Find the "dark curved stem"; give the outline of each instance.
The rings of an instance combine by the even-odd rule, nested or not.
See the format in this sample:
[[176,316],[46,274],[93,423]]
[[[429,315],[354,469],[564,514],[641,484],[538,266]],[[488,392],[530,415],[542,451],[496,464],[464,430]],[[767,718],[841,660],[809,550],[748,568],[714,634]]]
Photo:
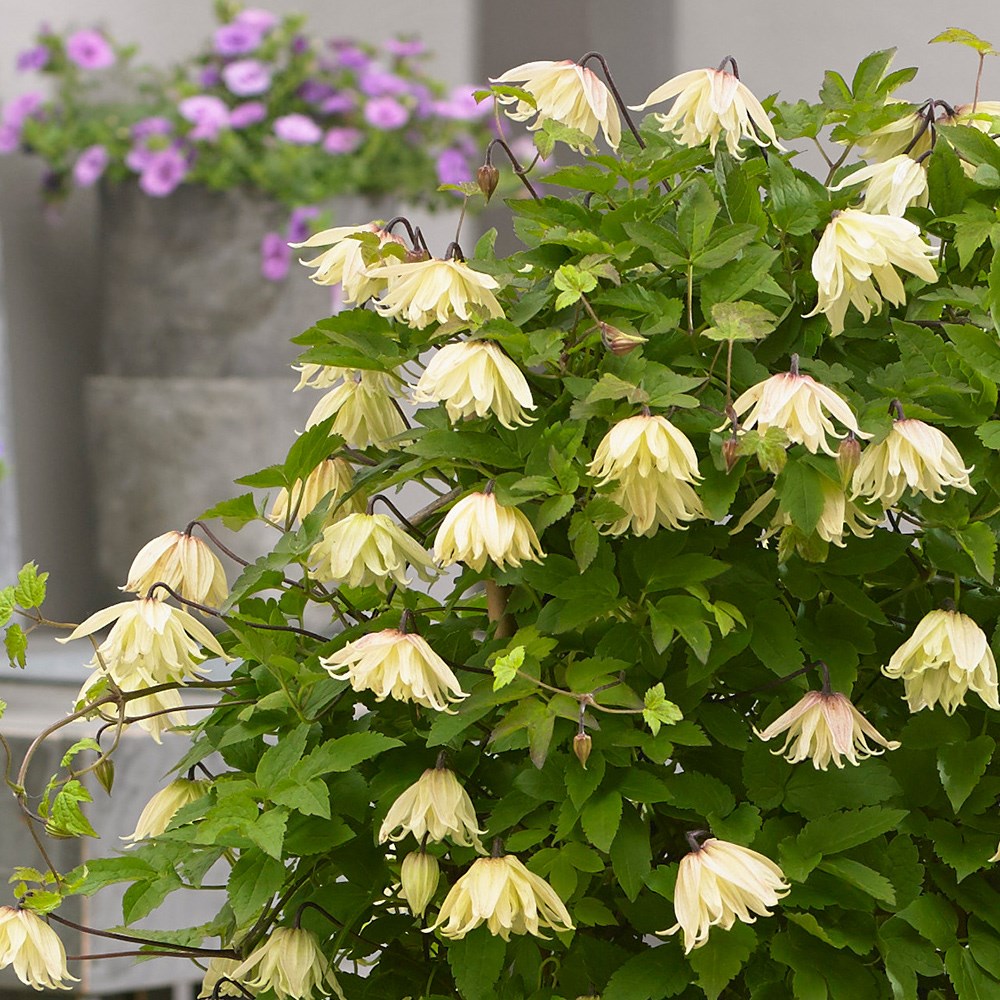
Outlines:
[[892,414],[895,420],[904,420],[905,416],[902,404],[899,399],[894,399],[890,402],[888,410],[890,414]]
[[577,62],[582,66],[592,59],[600,63],[609,88],[619,109],[636,141],[641,149],[645,149],[646,145],[630,115],[628,109],[623,100],[611,73],[605,57],[599,51],[590,51]]
[[732,55],[728,55],[722,59],[717,68],[717,72],[724,72],[727,64],[731,65],[731,74],[738,80],[740,79],[740,75],[736,59]]
[[396,216],[389,220],[383,228],[387,232],[391,232],[394,227],[399,224],[403,225],[415,250],[428,250],[427,246],[422,233],[419,227],[414,227],[406,217],[402,216]]
[[382,494],[376,494],[369,500],[367,509],[369,515],[373,512],[376,501],[380,501],[394,513],[400,522],[412,531],[416,530],[415,526],[401,513],[397,507]]
[[452,241],[446,248],[443,259],[448,260],[453,259],[464,262],[465,258],[464,254],[460,245],[457,241]]
[[702,848],[703,844],[699,842],[700,837],[706,839],[711,837],[710,831],[704,830],[689,831],[685,834],[685,838],[690,846],[693,852],[699,852]]
[[312,909],[318,912],[325,917],[329,922],[338,927],[342,927],[345,925],[324,908],[318,904],[312,901],[306,901],[298,907],[293,922],[294,929],[300,929],[302,915],[308,909]]
[[[485,154],[484,164],[492,167],[492,158],[491,153],[494,146],[498,146],[503,149],[511,163],[515,174],[521,181],[533,199],[539,200],[540,196],[527,178],[526,174],[530,167],[526,168],[522,166],[508,144],[502,138],[495,138],[488,144]],[[537,162],[537,157],[534,162]]]
[[200,527],[203,532],[208,538],[220,551],[239,564],[245,567],[250,565],[249,562],[236,554],[220,541],[216,535],[200,520],[194,520],[189,523],[185,529],[184,534],[191,535],[194,527]]
[[87,934],[135,944],[168,947],[175,952],[185,953],[189,955],[203,955],[214,956],[225,955],[231,957],[238,957],[233,950],[209,949],[151,940],[115,932],[97,929],[80,924],[52,912],[48,914],[49,918],[70,928]]
[[797,677],[804,675],[812,669],[812,665],[808,665],[774,680],[759,686],[730,694],[713,700],[724,702],[736,699],[744,696],[773,688],[785,683]]

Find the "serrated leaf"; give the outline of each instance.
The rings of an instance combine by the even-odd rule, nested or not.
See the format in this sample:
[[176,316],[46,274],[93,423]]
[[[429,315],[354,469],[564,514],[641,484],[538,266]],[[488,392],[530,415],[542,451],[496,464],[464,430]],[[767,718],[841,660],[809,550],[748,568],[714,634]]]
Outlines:
[[688,987],[690,980],[690,969],[679,948],[663,945],[656,947],[648,948],[632,956],[613,973],[601,995],[602,1000],[657,1000],[678,995]]
[[671,725],[683,719],[683,714],[676,704],[666,698],[663,683],[659,683],[653,687],[647,690],[644,699],[643,718],[655,737],[663,724]]
[[895,904],[895,892],[890,881],[880,873],[865,865],[850,859],[837,857],[824,860],[816,867],[833,875],[847,884],[854,886],[874,898],[891,906]]
[[496,996],[496,986],[501,977],[506,951],[506,942],[498,936],[490,934],[486,928],[480,927],[462,938],[450,942],[447,950],[448,962],[461,996],[470,1000],[493,1000]]
[[358,764],[370,759],[387,750],[404,745],[401,741],[376,732],[362,732],[349,734],[324,743],[294,766],[291,773],[296,780],[304,781],[331,773],[342,773],[350,770]]
[[702,335],[712,340],[721,341],[753,341],[765,338],[777,327],[777,317],[764,307],[749,301],[718,302],[709,308],[714,325],[702,331]]
[[238,925],[247,926],[282,887],[286,873],[284,863],[256,849],[251,849],[241,853],[230,873],[227,885],[227,893]]
[[31,562],[24,565],[18,573],[18,581],[13,594],[15,603],[22,608],[27,609],[39,607],[44,601],[46,594],[46,584],[49,574],[45,572],[39,574],[36,563]]
[[8,586],[0,589],[0,627],[5,626],[12,616],[16,603],[14,596],[14,586]]
[[525,647],[519,645],[503,655],[497,657],[491,667],[494,677],[493,690],[497,691],[512,682],[517,675],[518,670],[523,666],[525,657]]
[[937,754],[938,771],[944,788],[954,811],[957,813],[984,774],[996,748],[995,740],[986,735],[982,735],[973,739],[940,747]]
[[600,534],[596,526],[585,512],[580,511],[575,513],[571,519],[568,536],[573,554],[580,572],[584,573],[596,557],[600,544]]
[[220,502],[200,514],[198,520],[220,519],[225,527],[234,531],[238,531],[248,523],[257,519],[258,515],[253,494],[249,493]]
[[697,976],[697,982],[709,1000],[716,1000],[737,975],[756,947],[756,936],[751,927],[738,922],[725,934],[714,933],[705,944],[691,953],[689,961]]
[[928,44],[939,43],[957,43],[971,48],[984,55],[996,55],[997,53],[990,42],[983,39],[965,28],[951,27],[930,39]]
[[622,889],[629,900],[634,902],[643,886],[645,878],[651,870],[651,853],[648,826],[631,806],[623,812],[619,828],[611,845],[610,852],[613,871]]
[[9,625],[5,633],[4,642],[9,664],[13,668],[22,668],[26,667],[27,636],[19,624],[15,623]]
[[776,480],[775,485],[780,501],[782,510],[790,516],[795,526],[806,534],[813,533],[824,509],[823,476],[815,468],[803,461],[792,461],[786,463]]
[[895,828],[908,813],[905,809],[887,809],[880,807],[867,807],[859,809],[835,813],[808,823],[797,838],[798,847],[807,854],[833,855],[863,844]]
[[590,798],[585,805],[581,813],[581,826],[590,843],[605,853],[609,851],[618,831],[622,814],[622,799],[619,793],[613,790]]

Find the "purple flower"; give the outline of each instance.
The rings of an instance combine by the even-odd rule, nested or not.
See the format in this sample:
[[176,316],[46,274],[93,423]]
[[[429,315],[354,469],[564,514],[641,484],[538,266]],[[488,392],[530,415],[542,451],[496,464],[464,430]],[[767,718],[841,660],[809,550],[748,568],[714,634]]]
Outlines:
[[89,187],[94,185],[104,172],[109,162],[109,155],[104,145],[93,145],[82,151],[75,163],[73,169],[74,180],[79,187]]
[[462,152],[456,149],[450,148],[441,152],[436,159],[436,170],[440,184],[460,184],[472,180],[472,173],[468,162]]
[[435,102],[430,90],[424,85],[415,83],[410,85],[410,94],[415,100],[415,106],[414,113],[417,118],[429,118],[434,112]]
[[322,129],[308,116],[300,114],[290,114],[276,119],[273,126],[275,135],[281,140],[294,145],[312,145],[319,142],[323,134]]
[[364,115],[366,120],[372,127],[385,130],[392,130],[400,128],[408,121],[409,113],[406,108],[392,97],[381,97],[370,100],[365,106]]
[[262,277],[270,281],[281,281],[287,275],[291,260],[291,253],[281,233],[269,232],[262,237],[260,249],[261,259],[260,264]]
[[456,120],[475,120],[491,113],[491,106],[490,102],[477,103],[473,96],[474,88],[470,85],[463,85],[452,90],[447,99],[434,102],[434,110],[437,115],[444,118]]
[[332,40],[329,45],[334,49],[336,62],[339,66],[347,69],[362,70],[369,65],[371,58],[368,54],[358,47],[344,40]]
[[351,113],[356,107],[357,101],[353,94],[346,92],[335,93],[322,102],[319,109],[324,113],[330,115]]
[[171,121],[161,116],[152,116],[140,120],[131,127],[131,135],[133,139],[140,140],[155,135],[168,135],[172,132],[174,127]]
[[167,197],[183,181],[188,169],[187,158],[175,146],[150,154],[138,182],[142,191],[152,197]]
[[358,83],[359,88],[366,96],[375,97],[390,95],[397,96],[408,93],[410,88],[408,83],[397,75],[376,69],[362,74]]
[[19,53],[17,58],[16,67],[18,71],[35,71],[43,69],[48,63],[50,56],[50,50],[44,45],[38,45]]
[[20,144],[20,127],[13,126],[3,121],[0,125],[0,155],[4,154],[8,154],[18,149]]
[[234,21],[239,24],[250,27],[264,34],[272,30],[279,22],[279,18],[271,12],[261,8],[249,8],[236,14]]
[[326,152],[335,155],[348,154],[354,152],[361,144],[363,140],[363,135],[361,131],[355,128],[345,127],[336,127],[328,130],[323,142],[323,147]]
[[42,105],[43,99],[41,94],[36,92],[30,92],[11,99],[3,105],[2,112],[0,112],[0,119],[6,125],[13,127],[19,131],[25,120],[35,112]]
[[195,95],[181,101],[178,108],[181,116],[196,126],[189,132],[189,138],[212,141],[217,137],[222,128],[227,126],[229,121],[229,108],[220,98],[209,95]]
[[237,96],[255,96],[266,92],[271,84],[270,69],[260,62],[252,59],[234,61],[222,69],[222,77],[228,89]]
[[307,240],[311,232],[309,222],[319,214],[319,209],[314,206],[304,206],[293,209],[289,219],[286,236],[288,243],[298,243]]
[[198,74],[197,79],[200,86],[205,87],[213,87],[219,84],[222,78],[218,67],[213,65],[208,65],[201,68]]
[[309,51],[309,41],[305,36],[297,35],[292,39],[291,46],[291,50],[294,55],[302,55]]
[[385,48],[388,53],[398,58],[404,58],[422,55],[426,52],[426,47],[423,42],[415,39],[408,40],[399,38],[394,38],[385,43]]
[[310,79],[305,81],[299,88],[297,92],[298,96],[303,100],[309,103],[318,104],[335,94],[334,88],[324,82]]
[[242,129],[258,123],[266,117],[267,113],[265,105],[258,101],[251,101],[242,103],[233,108],[229,115],[229,126],[234,129]]
[[261,43],[263,36],[263,30],[250,24],[238,20],[221,26],[215,31],[213,44],[215,52],[226,57],[248,54],[256,50]]
[[114,52],[107,40],[99,31],[84,29],[71,34],[66,42],[66,54],[69,59],[82,69],[92,70],[107,68],[114,64],[115,58]]

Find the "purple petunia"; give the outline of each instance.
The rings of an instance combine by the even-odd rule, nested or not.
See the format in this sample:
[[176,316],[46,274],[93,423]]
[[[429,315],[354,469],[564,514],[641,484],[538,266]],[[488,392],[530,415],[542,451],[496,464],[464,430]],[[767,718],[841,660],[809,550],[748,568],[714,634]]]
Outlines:
[[250,8],[238,12],[234,19],[235,23],[248,26],[264,34],[276,27],[279,22],[279,18],[271,12],[261,8]]
[[477,103],[473,96],[474,88],[470,85],[463,85],[453,89],[445,100],[436,101],[433,106],[435,113],[443,118],[462,121],[475,120],[491,113],[492,105],[488,102]]
[[424,54],[427,50],[423,42],[415,39],[408,40],[406,39],[396,38],[390,40],[385,43],[385,48],[388,53],[398,58],[405,58],[418,56]]
[[73,177],[76,184],[80,187],[91,187],[98,181],[103,174],[109,162],[109,155],[107,149],[102,145],[92,145],[81,152],[76,161],[73,168]]
[[131,129],[132,139],[139,140],[155,135],[169,135],[174,129],[173,123],[167,118],[160,116],[150,116],[135,123]]
[[222,78],[219,68],[213,65],[208,65],[201,68],[198,73],[197,79],[200,86],[208,88],[216,86],[221,82]]
[[259,61],[251,59],[233,61],[222,70],[222,77],[226,86],[234,95],[242,97],[259,95],[267,91],[271,84],[271,76],[269,68]]
[[75,32],[67,38],[65,48],[67,57],[74,63],[82,69],[93,70],[107,68],[114,64],[115,60],[114,52],[108,41],[100,32],[89,29],[85,29]]
[[229,122],[229,108],[220,98],[210,95],[195,95],[181,101],[178,107],[181,116],[195,126],[189,133],[190,139],[213,141]]
[[363,140],[363,134],[359,129],[348,127],[335,127],[328,130],[323,141],[323,147],[326,152],[335,155],[340,155],[352,153],[360,146]]
[[50,57],[50,50],[44,45],[38,45],[19,53],[17,58],[16,67],[18,71],[35,71],[43,69],[49,61]]
[[319,209],[313,205],[294,208],[290,215],[286,235],[288,243],[304,242],[311,233],[310,221],[319,214]]
[[311,79],[303,82],[298,89],[297,93],[300,98],[308,103],[319,104],[335,94],[334,88],[328,84],[321,81]]
[[372,70],[361,75],[358,83],[359,89],[368,97],[393,96],[398,96],[408,93],[410,88],[408,82],[395,74],[389,73],[382,70]]
[[269,232],[262,237],[260,248],[260,267],[262,276],[269,281],[281,281],[287,275],[291,260],[291,253],[283,236],[279,233]]
[[6,124],[19,128],[27,118],[40,108],[43,102],[42,94],[36,92],[30,92],[11,99],[3,106],[0,118]]
[[172,193],[183,180],[188,170],[188,162],[183,153],[175,146],[150,154],[139,178],[139,186],[143,192],[152,197],[165,197]]
[[357,103],[355,96],[353,94],[345,92],[342,92],[333,94],[322,102],[319,109],[324,113],[329,115],[340,114],[346,114],[355,110]]
[[263,39],[263,30],[245,22],[235,21],[219,27],[214,34],[213,44],[215,52],[221,56],[228,57],[248,54],[256,50],[260,45]]
[[344,40],[331,40],[330,45],[334,52],[337,65],[343,68],[355,70],[363,70],[370,64],[371,58],[368,54],[358,47]]
[[274,123],[274,133],[279,139],[294,145],[312,145],[319,142],[323,135],[322,129],[309,116],[295,113],[277,118]]
[[409,120],[409,113],[406,108],[392,97],[378,97],[367,102],[364,109],[365,120],[374,128],[385,130],[393,130],[402,127]]
[[267,112],[265,105],[257,100],[239,104],[230,111],[229,118],[229,126],[234,129],[242,129],[258,123],[266,118]]
[[4,154],[8,154],[18,149],[20,145],[20,127],[16,127],[4,122],[0,122],[0,155]]
[[449,148],[441,152],[436,159],[436,168],[439,184],[460,184],[472,180],[472,171],[466,158],[459,149]]

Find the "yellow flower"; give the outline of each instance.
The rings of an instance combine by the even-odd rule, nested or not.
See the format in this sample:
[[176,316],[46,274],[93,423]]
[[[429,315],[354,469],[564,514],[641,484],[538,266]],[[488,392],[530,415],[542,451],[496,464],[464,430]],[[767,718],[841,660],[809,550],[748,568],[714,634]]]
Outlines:
[[[907,113],[860,140],[857,144],[862,156],[869,161],[885,162],[893,157],[904,153],[916,159],[933,148],[933,133],[929,127],[931,109],[926,108]],[[888,104],[906,103],[895,98],[890,98]],[[942,116],[937,121],[947,121],[947,116]]]
[[769,145],[783,151],[769,117],[757,98],[733,73],[708,68],[682,73],[656,88],[641,105],[635,106],[632,110],[641,110],[673,97],[677,98],[669,113],[656,116],[663,132],[679,133],[680,141],[690,147],[697,147],[708,139],[712,154],[723,131],[728,151],[735,159],[743,159],[739,150],[740,139],[747,138],[762,147]]
[[381,315],[399,320],[415,329],[422,329],[435,321],[442,324],[452,320],[459,320],[468,325],[503,316],[503,310],[493,293],[500,285],[489,275],[472,269],[466,262],[455,259],[432,259],[428,260],[382,264],[367,273],[386,282],[386,288],[375,301],[375,307]]
[[304,242],[289,245],[294,248],[330,247],[316,258],[299,263],[317,269],[310,277],[312,281],[322,285],[342,284],[342,300],[345,304],[360,303],[381,292],[385,286],[385,277],[369,272],[363,259],[362,242],[354,237],[366,233],[373,233],[378,236],[380,248],[389,243],[404,245],[402,239],[381,229],[375,222],[364,226],[337,227],[317,233]]
[[855,766],[868,757],[884,752],[869,746],[868,737],[884,748],[894,750],[901,746],[898,742],[886,740],[868,721],[843,694],[823,691],[810,691],[797,703],[762,731],[753,730],[760,739],[768,741],[783,733],[787,733],[784,745],[772,753],[785,755],[788,762],[797,763],[810,758],[815,769],[827,770],[831,760],[837,768],[843,769],[842,756]]
[[414,402],[444,402],[450,418],[454,423],[465,417],[494,414],[503,426],[511,430],[515,424],[525,425],[530,422],[524,411],[535,409],[530,389],[522,372],[497,345],[486,341],[465,341],[446,345],[436,352],[419,379],[412,397]]
[[[191,535],[177,531],[170,531],[146,543],[136,556],[129,571],[127,583],[120,589],[145,596],[154,583],[161,582],[166,584],[186,599],[218,608],[226,600],[228,589],[225,572],[219,559],[205,542]],[[166,593],[159,589],[154,595],[162,600]]]
[[871,438],[870,434],[860,431],[855,417],[847,403],[835,392],[807,375],[797,374],[797,360],[793,360],[793,372],[776,374],[746,390],[732,405],[738,417],[750,410],[749,416],[740,424],[743,431],[756,427],[761,434],[773,426],[783,430],[791,443],[801,443],[814,454],[821,450],[833,458],[838,453],[832,448],[828,437],[843,438],[847,433],[838,434],[827,413],[837,419],[848,431],[861,438]]
[[684,949],[686,954],[707,942],[711,926],[717,926],[729,931],[737,919],[747,923],[755,923],[754,914],[770,917],[769,907],[775,906],[790,889],[780,868],[766,857],[745,847],[710,837],[698,846],[692,834],[689,838],[694,850],[681,859],[674,897],[674,908],[678,923],[662,933],[672,934],[682,929],[684,934]]
[[320,399],[309,416],[306,426],[306,430],[335,415],[331,432],[342,437],[348,446],[362,449],[372,446],[384,450],[388,447],[392,438],[406,430],[406,423],[391,392],[393,381],[391,377],[381,372],[368,371],[354,373]]
[[451,770],[443,767],[437,767],[424,771],[421,777],[398,797],[389,809],[379,831],[379,843],[400,841],[409,833],[419,842],[426,835],[430,841],[439,842],[447,837],[460,846],[472,846],[483,853],[479,835],[486,831],[478,829],[474,808],[470,797]]
[[349,376],[353,370],[346,368],[307,363],[299,365],[291,365],[292,369],[300,374],[299,382],[292,391],[296,392],[307,387],[317,389],[328,389],[336,385],[340,380]]
[[469,495],[456,503],[443,520],[436,534],[433,550],[434,559],[444,568],[456,562],[462,562],[480,572],[490,558],[499,569],[508,566],[520,567],[523,560],[540,561],[544,555],[536,533],[525,515],[519,509],[499,504],[492,493],[477,492]]
[[440,873],[437,859],[423,850],[419,850],[408,854],[402,863],[400,879],[401,883],[400,894],[408,904],[412,913],[416,916],[422,916],[435,893],[439,882]]
[[183,807],[198,800],[208,793],[212,783],[208,780],[179,778],[171,782],[153,796],[142,810],[133,833],[120,839],[133,842],[160,835],[166,830],[176,813]]
[[[347,500],[338,504],[339,499],[353,487],[352,466],[342,458],[324,459],[304,480],[296,480],[292,488],[291,509],[297,510],[298,520],[305,518],[327,494],[332,494],[330,519],[334,520],[364,510],[366,501],[361,492],[356,492]],[[271,519],[283,523],[289,514],[289,493],[283,487],[278,494],[270,512]]]
[[[326,997],[330,989],[341,1000],[345,998],[335,975],[334,965],[324,953],[313,933],[305,929],[286,927],[279,927],[272,930],[267,940],[233,971],[231,978],[244,982],[248,990],[273,990],[279,1000],[308,1000],[316,993]],[[254,978],[246,978],[254,971]]]
[[[133,719],[140,728],[149,733],[156,743],[161,743],[162,733],[187,725],[187,715],[183,708],[182,698],[176,689],[168,689],[128,700],[126,720]],[[77,709],[84,708],[96,693],[95,689],[107,680],[107,675],[99,669],[94,671],[83,685],[77,698]],[[157,685],[150,678],[137,674],[128,685],[119,685],[124,690],[133,693]]]
[[536,107],[511,95],[498,97],[498,102],[505,105],[515,104],[515,108],[506,110],[506,114],[515,121],[526,121],[537,116],[529,130],[539,129],[547,118],[579,131],[594,139],[600,127],[609,146],[617,150],[621,136],[621,121],[614,99],[606,85],[589,69],[569,60],[556,61],[538,61],[522,64],[507,71],[497,78],[491,78],[491,83],[518,84],[535,99]]
[[320,661],[334,679],[349,680],[354,691],[372,691],[379,702],[389,697],[402,702],[413,702],[438,711],[448,711],[448,705],[468,697],[453,672],[420,635],[395,629],[387,629],[365,635]]
[[934,503],[944,500],[944,487],[952,487],[976,494],[969,481],[969,474],[974,467],[965,468],[961,455],[947,436],[936,428],[917,419],[896,419],[884,441],[865,448],[853,477],[852,486],[854,497],[861,495],[878,501],[887,507],[894,505],[908,488],[915,494],[920,492]]
[[68,973],[65,949],[55,931],[33,911],[1,906],[0,911],[0,970],[11,966],[20,981],[38,991],[45,989],[71,989],[63,980],[80,981]]
[[927,175],[924,166],[909,156],[901,154],[884,161],[868,165],[853,173],[829,190],[836,191],[867,182],[864,193],[864,211],[873,214],[883,213],[894,216],[902,216],[910,205],[926,206],[928,199]]
[[911,713],[940,704],[946,714],[952,715],[957,707],[964,704],[968,690],[975,691],[990,708],[1000,709],[996,661],[985,634],[973,619],[956,611],[934,610],[923,617],[909,639],[896,650],[883,670],[885,676],[903,679],[906,699]]
[[434,565],[425,549],[408,535],[385,514],[353,513],[324,528],[321,539],[310,552],[310,564],[320,582],[342,582],[352,587],[376,585],[385,593],[391,580],[403,588],[411,582],[406,574],[407,562],[413,567],[421,578],[429,582],[434,578]]
[[937,281],[937,274],[930,259],[937,251],[922,240],[917,226],[904,219],[889,215],[873,215],[853,208],[835,214],[826,228],[812,259],[811,270],[818,284],[818,304],[806,317],[825,312],[830,322],[832,335],[841,334],[848,305],[853,303],[867,323],[873,312],[880,313],[883,297],[898,306],[906,302],[904,286],[895,268],[899,267],[930,283]]
[[233,973],[241,964],[238,959],[220,958],[211,958],[208,963],[202,985],[198,994],[199,998],[225,997],[246,998],[246,992],[237,985]]

